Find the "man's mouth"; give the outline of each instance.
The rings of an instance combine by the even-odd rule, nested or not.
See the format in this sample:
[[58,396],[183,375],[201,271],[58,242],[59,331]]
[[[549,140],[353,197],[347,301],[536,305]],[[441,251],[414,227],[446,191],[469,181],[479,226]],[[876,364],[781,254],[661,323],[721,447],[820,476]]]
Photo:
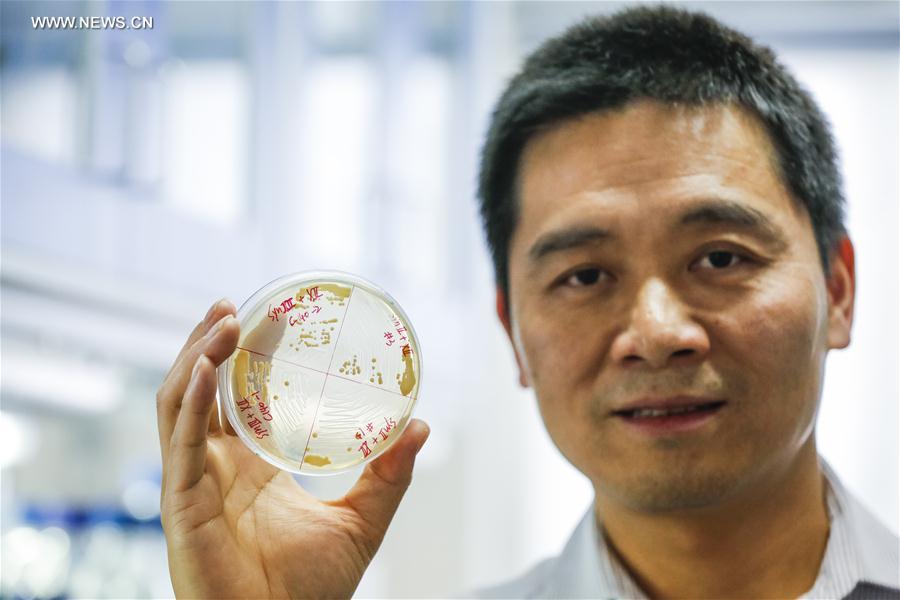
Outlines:
[[644,436],[667,436],[686,434],[698,430],[717,419],[719,412],[727,402],[723,400],[712,400],[682,396],[682,397],[637,401],[627,408],[612,411],[612,415],[621,418],[621,422],[630,430]]
[[691,413],[710,412],[714,412],[720,408],[725,404],[725,400],[704,402],[694,404],[666,407],[640,407],[632,409],[625,409],[612,412],[615,415],[631,419],[649,419],[669,417]]

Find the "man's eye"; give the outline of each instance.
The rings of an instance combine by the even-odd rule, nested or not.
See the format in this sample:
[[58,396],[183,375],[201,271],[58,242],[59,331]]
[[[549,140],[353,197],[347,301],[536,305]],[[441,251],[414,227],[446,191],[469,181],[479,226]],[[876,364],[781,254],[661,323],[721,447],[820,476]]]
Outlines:
[[701,268],[705,268],[719,270],[726,269],[744,261],[744,259],[736,253],[728,251],[714,251],[708,253],[699,261],[698,266]]
[[601,270],[598,268],[585,268],[577,271],[568,276],[564,283],[569,286],[576,287],[584,287],[593,285],[597,283],[601,276]]

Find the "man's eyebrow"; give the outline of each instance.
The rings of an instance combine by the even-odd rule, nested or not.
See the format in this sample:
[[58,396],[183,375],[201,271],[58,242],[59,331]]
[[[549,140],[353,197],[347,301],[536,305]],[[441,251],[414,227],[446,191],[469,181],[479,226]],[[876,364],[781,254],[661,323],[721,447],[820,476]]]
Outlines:
[[608,230],[591,226],[577,226],[550,232],[540,237],[532,246],[528,254],[533,262],[538,262],[549,254],[579,247],[600,241],[611,239],[615,236]]
[[[693,207],[682,216],[679,223],[683,226],[696,224],[725,225],[751,231],[764,241],[780,248],[787,245],[787,238],[780,228],[764,213],[754,208],[730,200],[714,199]],[[532,262],[536,263],[550,254],[568,250],[599,242],[610,240],[616,237],[610,230],[592,226],[576,226],[550,232],[542,236],[534,243],[529,251],[529,256]]]
[[699,224],[718,225],[724,225],[750,231],[766,242],[780,248],[787,245],[787,239],[781,228],[768,216],[755,208],[737,202],[721,199],[707,201],[690,209],[681,217],[680,224],[685,225]]

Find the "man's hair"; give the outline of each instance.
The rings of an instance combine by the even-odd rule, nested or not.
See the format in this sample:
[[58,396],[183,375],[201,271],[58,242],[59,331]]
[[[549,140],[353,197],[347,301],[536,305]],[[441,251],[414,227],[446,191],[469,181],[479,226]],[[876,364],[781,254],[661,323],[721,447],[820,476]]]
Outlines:
[[619,109],[634,100],[649,99],[673,105],[735,104],[747,108],[762,121],[777,153],[777,166],[788,189],[809,213],[823,268],[828,273],[830,253],[845,232],[840,174],[828,122],[809,94],[776,59],[772,51],[702,13],[660,6],[628,9],[608,17],[591,17],[544,43],[527,58],[520,72],[512,78],[495,107],[482,153],[478,186],[481,215],[495,270],[496,281],[508,298],[508,262],[509,244],[517,223],[517,174],[523,149],[533,134],[590,112]]

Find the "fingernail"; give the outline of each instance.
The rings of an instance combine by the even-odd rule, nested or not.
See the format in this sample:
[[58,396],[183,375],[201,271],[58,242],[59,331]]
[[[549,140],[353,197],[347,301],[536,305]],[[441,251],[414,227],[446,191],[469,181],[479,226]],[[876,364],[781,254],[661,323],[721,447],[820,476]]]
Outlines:
[[223,328],[225,324],[228,319],[233,317],[230,315],[226,315],[220,319],[216,323],[207,333],[204,337],[207,339],[211,339],[215,337],[219,331]]
[[426,434],[419,442],[416,448],[416,454],[420,453],[419,452],[422,448],[430,435],[430,427],[426,424],[425,426],[426,430]]
[[223,299],[219,299],[210,308],[207,313],[204,319],[204,323],[208,325],[210,320],[216,311],[217,308],[221,303]]

